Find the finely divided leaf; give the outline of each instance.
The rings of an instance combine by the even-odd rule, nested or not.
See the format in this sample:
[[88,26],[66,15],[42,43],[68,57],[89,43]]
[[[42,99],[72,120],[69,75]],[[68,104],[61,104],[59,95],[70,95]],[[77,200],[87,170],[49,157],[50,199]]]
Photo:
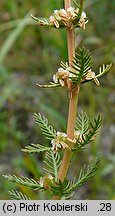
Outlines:
[[89,118],[86,113],[86,112],[81,111],[77,118],[76,125],[76,130],[77,130],[81,133],[79,134],[83,134],[87,132],[89,128]]
[[90,69],[91,68],[91,64],[92,60],[90,52],[84,48],[80,49],[82,48],[79,48],[76,53],[73,61],[72,67],[74,70],[74,72],[71,71],[73,70],[69,71],[74,74],[75,76],[76,74],[76,79],[73,77],[74,80],[77,84],[82,82],[84,78]]
[[70,182],[66,179],[65,178],[63,182],[59,180],[59,182],[52,186],[51,186],[50,190],[51,189],[53,195],[56,196],[54,195],[61,197],[62,199],[66,199],[71,198],[75,190],[81,186],[87,181],[94,176],[99,166],[100,160],[100,159],[96,157],[87,167],[84,165],[83,169],[81,169],[80,173],[78,178],[74,177],[74,180],[71,182]]
[[79,150],[83,148],[84,148],[84,146],[88,144],[93,140],[94,140],[98,131],[102,124],[102,117],[101,119],[100,114],[96,119],[95,117],[93,124],[91,121],[90,124],[89,129],[86,134],[83,134],[82,136],[82,140],[77,140],[77,141],[73,149],[73,150],[77,150],[77,149]]
[[47,147],[39,144],[33,144],[25,146],[25,149],[21,149],[21,151],[29,153],[38,153],[46,151],[50,151],[52,148],[51,147]]
[[30,200],[30,198],[29,198],[24,194],[22,192],[11,190],[12,191],[8,191],[9,196],[14,200]]
[[95,137],[98,131],[102,124],[102,119],[100,115],[98,117],[94,119],[94,123],[90,122],[90,126],[91,126],[89,130],[89,131],[88,135],[87,133],[86,136],[83,136],[83,145],[85,145],[91,142]]
[[38,190],[42,188],[41,187],[39,183],[40,182],[38,182],[35,180],[34,179],[22,176],[19,176],[19,177],[15,175],[4,175],[2,176],[12,182],[14,182],[18,184],[33,188],[34,189]]
[[46,118],[39,113],[37,114],[36,112],[34,115],[36,122],[39,126],[43,134],[45,135],[46,139],[52,140],[53,139],[56,137],[56,132],[54,128],[50,125],[48,125],[48,121],[47,118]]
[[96,75],[96,78],[100,77],[106,73],[108,72],[112,65],[112,63],[108,65],[104,65],[103,63],[103,66],[99,68],[99,74]]
[[56,181],[58,177],[58,173],[60,165],[61,165],[61,161],[60,154],[58,153],[54,154],[51,150],[50,152],[47,152],[44,159],[45,168],[43,169],[48,173],[50,173],[53,177],[54,175],[55,181]]
[[79,187],[81,186],[87,181],[95,175],[97,170],[99,166],[100,160],[97,156],[87,167],[85,165],[81,170],[78,178],[74,178],[74,181],[72,182],[72,186],[70,187],[68,192],[72,192],[73,191]]

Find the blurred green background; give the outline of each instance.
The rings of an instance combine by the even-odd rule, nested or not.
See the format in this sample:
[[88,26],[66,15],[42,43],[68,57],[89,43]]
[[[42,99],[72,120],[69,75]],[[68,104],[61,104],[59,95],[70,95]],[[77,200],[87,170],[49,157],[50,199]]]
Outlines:
[[[33,199],[49,199],[48,195],[46,195],[32,191],[27,188],[11,183],[1,177],[2,174],[10,174],[14,173],[18,175],[25,175],[37,179],[40,177],[43,169],[43,155],[30,155],[22,153],[20,149],[31,142],[36,143],[46,144],[46,141],[34,121],[33,112],[40,112],[46,116],[54,127],[60,131],[66,131],[66,125],[68,106],[68,98],[66,90],[60,88],[54,89],[40,89],[36,87],[36,83],[47,83],[52,80],[52,76],[60,65],[60,60],[67,61],[66,30],[61,30],[49,29],[38,26],[30,17],[31,13],[40,17],[49,17],[55,8],[59,9],[63,7],[63,0],[34,0],[30,1],[14,0],[1,0],[0,3],[0,200],[6,199],[10,199],[8,195],[7,191],[11,189],[19,189]],[[70,179],[73,174],[77,174],[84,163],[88,163],[88,160],[93,156],[100,154],[102,158],[100,167],[96,176],[76,192],[73,199],[115,199],[115,147],[114,143],[115,137],[115,50],[115,0],[85,0],[85,11],[89,19],[89,22],[86,27],[86,31],[80,30],[76,30],[76,46],[85,46],[91,51],[93,58],[93,68],[96,72],[100,65],[112,62],[113,64],[110,72],[101,78],[101,86],[97,86],[93,83],[84,85],[81,89],[79,100],[79,110],[87,111],[91,118],[99,113],[103,116],[103,125],[97,137],[95,142],[91,143],[87,149],[83,152],[78,153],[74,156],[71,169],[68,176]]]

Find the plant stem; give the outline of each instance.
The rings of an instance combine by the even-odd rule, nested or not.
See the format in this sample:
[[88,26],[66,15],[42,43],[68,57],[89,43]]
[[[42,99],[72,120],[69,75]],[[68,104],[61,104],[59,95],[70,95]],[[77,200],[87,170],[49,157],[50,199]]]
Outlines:
[[[68,55],[69,65],[71,65],[73,58],[73,57],[75,54],[75,47],[74,34],[74,30],[73,30],[69,28],[67,28],[67,36],[68,50]],[[66,11],[70,6],[71,8],[71,0],[64,0],[65,8]]]
[[[77,109],[78,96],[79,92],[79,88],[80,87],[76,88],[74,93],[70,99],[69,104],[68,120],[67,133],[68,138],[72,140],[74,139],[74,132],[76,119]],[[70,164],[72,155],[72,151],[68,149],[66,149],[64,153],[64,154],[61,166],[59,172],[59,174],[58,178],[62,181],[64,181],[65,178]],[[74,144],[71,142],[68,143],[69,148],[72,148]]]
[[[67,135],[70,140],[73,140],[74,138],[74,132],[76,120],[77,109],[78,97],[79,91],[79,87],[77,86],[73,86],[70,91],[69,94],[70,94],[69,101],[69,105],[68,120],[67,131]],[[66,177],[67,173],[71,160],[72,155],[72,151],[69,149],[70,148],[74,145],[73,142],[69,141],[68,143],[69,148],[68,149],[65,150],[64,155],[63,157],[61,166],[59,171],[58,180],[64,181],[65,177]],[[75,47],[74,34],[74,30],[72,30],[68,28],[67,30],[67,34],[68,52],[69,66],[71,66],[73,59],[73,58],[75,55]],[[71,0],[65,0],[65,8],[67,11],[67,8],[71,7]],[[60,197],[56,196],[52,199],[60,199]]]

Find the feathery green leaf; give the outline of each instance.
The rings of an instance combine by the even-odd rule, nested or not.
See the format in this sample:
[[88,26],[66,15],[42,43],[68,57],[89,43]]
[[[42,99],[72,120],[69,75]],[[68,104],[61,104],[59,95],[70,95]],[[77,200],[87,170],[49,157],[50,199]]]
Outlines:
[[49,173],[55,178],[55,182],[57,180],[58,176],[58,174],[59,168],[61,164],[61,160],[60,155],[59,153],[54,154],[51,150],[50,152],[46,152],[45,158],[44,159],[44,163],[46,167],[43,169],[48,173]]
[[91,67],[91,64],[92,60],[90,52],[84,48],[80,49],[82,48],[79,48],[76,53],[74,58],[73,61],[72,67],[73,71],[71,70],[69,71],[75,75],[77,76],[75,77],[73,77],[73,82],[74,80],[75,84],[78,84],[82,82],[87,74]]
[[77,140],[77,141],[73,149],[73,150],[77,150],[78,148],[78,150],[84,148],[84,146],[88,144],[94,139],[95,139],[97,133],[102,124],[102,117],[101,119],[100,114],[98,117],[94,119],[94,123],[90,122],[89,131],[88,129],[87,133],[82,135],[82,140]]
[[45,135],[46,139],[52,140],[53,139],[56,137],[56,132],[54,128],[50,125],[48,125],[48,121],[47,118],[46,118],[39,113],[37,114],[36,112],[34,115],[36,122],[39,126],[43,134]]
[[100,159],[96,157],[94,160],[93,159],[89,166],[87,167],[84,165],[83,169],[81,169],[80,173],[78,178],[74,177],[74,180],[71,182],[69,182],[66,178],[63,182],[59,180],[59,182],[52,186],[51,187],[52,194],[60,197],[65,199],[71,198],[75,190],[81,186],[87,181],[94,176],[99,166],[100,160]]
[[24,194],[22,192],[11,190],[12,191],[8,191],[9,196],[14,200],[30,200],[30,198],[29,198]]
[[86,80],[88,79],[84,80],[83,80],[82,84],[83,83],[89,82],[93,80],[94,80],[97,85],[101,84],[100,83],[97,78],[101,77],[102,76],[107,73],[110,69],[112,65],[112,63],[108,65],[104,65],[103,63],[103,66],[99,68],[99,72],[96,76],[95,74],[95,79],[91,78],[93,79]]
[[76,178],[74,178],[74,181],[70,184],[72,184],[70,188],[69,187],[68,192],[70,192],[74,191],[79,187],[81,186],[87,181],[94,176],[99,166],[100,160],[97,156],[87,167],[85,166],[84,165],[83,169],[81,169],[78,179]]
[[88,133],[87,132],[86,136],[83,136],[83,142],[84,144],[82,145],[85,145],[92,141],[95,137],[98,131],[102,124],[102,119],[100,115],[98,117],[94,119],[94,123],[91,123],[90,121],[90,126],[91,126]]
[[79,134],[83,134],[87,132],[89,128],[89,117],[88,117],[86,112],[81,111],[78,116],[77,118],[76,125],[76,130],[77,130],[81,133]]
[[19,176],[19,177],[15,175],[4,175],[2,176],[12,182],[14,182],[18,184],[33,188],[34,189],[38,190],[42,188],[41,187],[39,183],[40,182],[35,181],[34,179],[22,176]]
[[100,77],[106,73],[108,72],[112,65],[112,63],[108,65],[104,65],[103,63],[102,69],[100,66],[99,70],[99,74],[96,75],[96,78]]
[[51,147],[47,147],[39,144],[33,144],[25,146],[25,149],[21,149],[21,151],[29,153],[38,153],[46,151],[50,151],[52,148]]

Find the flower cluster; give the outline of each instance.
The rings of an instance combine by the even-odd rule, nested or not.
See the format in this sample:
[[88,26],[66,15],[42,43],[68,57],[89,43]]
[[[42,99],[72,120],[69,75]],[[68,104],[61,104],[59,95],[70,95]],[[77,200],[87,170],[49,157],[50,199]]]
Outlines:
[[82,141],[83,141],[82,134],[81,135],[80,131],[76,130],[75,132],[74,130],[74,138],[77,142],[77,140]]
[[100,85],[100,83],[95,74],[95,72],[94,72],[90,69],[85,77],[85,80],[92,80],[93,79],[97,85]]
[[59,82],[62,87],[67,86],[69,90],[71,88],[72,82],[71,78],[76,76],[74,74],[70,72],[71,68],[67,66],[67,68],[65,69],[61,67],[59,68],[57,73],[53,75],[53,79],[54,83],[58,84],[57,83]]
[[39,184],[41,187],[41,188],[45,187],[44,188],[48,187],[46,188],[50,187],[48,186],[53,180],[53,176],[51,174],[47,173],[47,175],[43,177],[40,177]]
[[[63,87],[65,86],[69,89],[67,90],[71,89],[72,84],[72,80],[78,81],[77,80],[77,71],[74,71],[76,70],[70,67],[66,64],[66,68],[65,69],[61,67],[58,69],[57,74],[56,72],[53,76],[53,82],[57,84],[58,83]],[[85,80],[89,81],[87,80],[91,80],[93,79],[97,85],[100,85],[100,83],[95,74],[91,69],[89,69],[86,75],[83,79],[83,81]]]
[[75,21],[75,19],[79,27],[83,28],[84,29],[85,29],[85,25],[88,21],[86,20],[86,16],[85,12],[82,12],[80,16],[80,18],[78,18],[79,16],[79,12],[80,12],[79,8],[75,9],[73,7],[69,7],[67,10],[63,9],[58,10],[54,10],[54,11],[53,15],[51,15],[49,20],[49,24],[55,26],[56,28],[60,28],[59,27],[64,25],[65,26],[72,29],[75,27],[76,27]]
[[57,134],[56,138],[51,141],[52,146],[52,150],[55,154],[58,150],[59,149],[64,149],[69,148],[68,144],[66,143],[70,142],[74,144],[78,141],[76,140],[83,141],[82,138],[82,133],[81,135],[80,131],[75,131],[74,134],[74,138],[73,140],[67,137],[67,134],[61,132],[57,132]]
[[[55,139],[52,139],[51,143],[52,145],[52,150],[55,154],[59,149],[63,150],[68,149],[66,148],[70,149],[68,145],[69,141],[70,142],[74,144],[78,143],[76,142],[80,143],[79,142],[81,143],[84,142],[84,138],[88,136],[88,135],[91,131],[93,129],[89,128],[86,133],[83,134],[81,131],[77,130],[74,131],[74,138],[72,139],[68,138],[67,134],[63,133],[58,131]],[[93,136],[92,135],[91,140],[94,140],[95,138],[95,136]]]
[[67,134],[59,132],[57,132],[57,134],[56,138],[51,141],[52,146],[52,150],[54,153],[58,151],[58,149],[64,149],[68,148],[67,141]]

